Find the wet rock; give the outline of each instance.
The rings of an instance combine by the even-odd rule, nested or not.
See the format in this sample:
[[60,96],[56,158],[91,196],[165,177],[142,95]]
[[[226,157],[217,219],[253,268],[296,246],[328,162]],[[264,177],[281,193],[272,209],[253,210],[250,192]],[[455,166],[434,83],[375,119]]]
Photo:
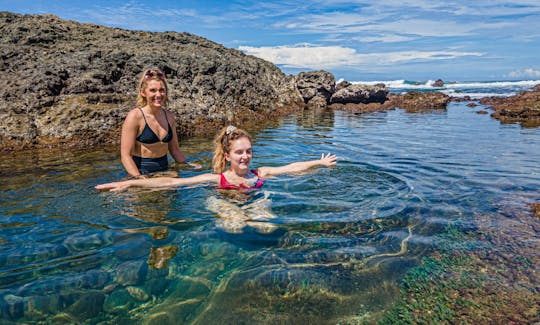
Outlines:
[[476,112],[477,114],[484,115],[488,114],[490,113],[485,110],[480,110]]
[[331,104],[337,103],[341,104],[345,104],[350,103],[355,104],[364,103],[362,104],[375,103],[382,103],[387,100],[388,90],[386,87],[372,86],[360,84],[351,84],[350,86],[344,87],[337,91],[331,96],[330,101]]
[[70,314],[76,317],[80,320],[85,320],[96,316],[103,311],[103,305],[105,300],[105,296],[103,293],[94,291],[86,291],[81,295],[79,299],[70,306],[67,310]]
[[154,269],[162,269],[166,268],[169,260],[175,256],[178,251],[178,247],[175,245],[170,245],[156,248],[152,248],[149,256],[148,263],[149,266]]
[[150,298],[149,296],[144,289],[138,287],[130,286],[128,287],[126,287],[127,292],[129,293],[131,297],[140,302],[144,302],[148,300]]
[[89,234],[83,233],[78,233],[70,236],[65,239],[63,243],[69,250],[73,252],[84,251],[100,248],[112,242],[112,238],[108,232],[98,232]]
[[122,288],[113,291],[107,296],[104,302],[104,311],[108,313],[112,313],[117,312],[120,310],[128,310],[132,308],[135,304],[134,300],[127,290]]
[[450,97],[442,93],[438,92],[423,92],[413,91],[401,96],[397,96],[393,98],[393,102],[395,106],[402,108],[410,112],[419,112],[435,110],[445,110],[449,101],[450,101]]
[[438,79],[430,85],[433,87],[444,87],[444,81],[441,79]]
[[144,258],[149,252],[151,247],[151,243],[149,238],[145,235],[141,234],[136,234],[123,241],[117,242],[115,248],[114,255],[118,258],[122,260],[131,260],[135,259]]
[[330,98],[335,91],[336,84],[334,75],[329,72],[320,70],[322,71],[300,72],[296,78],[296,86],[305,104],[318,107],[322,105],[325,106],[330,103]]
[[5,310],[7,315],[10,319],[15,320],[20,318],[24,316],[24,298],[22,297],[17,296],[8,294],[8,295],[4,296],[3,300],[5,301]]
[[53,314],[57,313],[60,308],[60,299],[58,295],[51,294],[47,295],[32,296],[26,298],[27,302],[26,305],[27,313],[32,314]]
[[531,206],[533,213],[536,217],[540,218],[540,203],[534,203],[532,204],[531,205]]
[[519,123],[523,126],[528,127],[533,127],[540,126],[540,85],[537,85],[529,91],[524,91],[516,95],[504,98],[496,97],[489,97],[480,99],[480,103],[491,107],[495,111],[491,116],[497,119],[502,123]]
[[467,104],[467,107],[469,107],[473,108],[477,106],[478,106],[478,104],[474,102],[471,102]]
[[171,283],[171,280],[169,280],[164,277],[160,278],[154,278],[149,280],[145,283],[145,287],[148,292],[153,295],[157,296],[162,294],[168,288]]
[[349,81],[343,80],[336,84],[335,90],[336,92],[344,88],[346,88],[350,86],[351,85],[352,85]]
[[115,278],[115,282],[123,286],[136,285],[143,282],[146,276],[147,272],[147,265],[142,261],[129,261],[121,264],[117,267]]

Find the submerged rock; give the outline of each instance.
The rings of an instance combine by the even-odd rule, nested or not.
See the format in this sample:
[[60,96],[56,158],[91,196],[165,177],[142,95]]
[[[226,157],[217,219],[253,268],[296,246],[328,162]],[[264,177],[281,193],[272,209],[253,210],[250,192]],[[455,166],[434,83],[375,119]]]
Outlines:
[[90,291],[82,294],[80,298],[70,306],[67,310],[69,313],[80,320],[85,320],[97,316],[103,309],[105,299],[105,295],[103,293],[94,291]]
[[145,302],[146,301],[150,298],[149,296],[144,289],[138,287],[130,286],[128,287],[126,287],[126,289],[130,295],[132,297],[136,300],[141,302]]
[[132,285],[136,285],[143,282],[147,274],[147,265],[142,261],[128,261],[123,263],[118,266],[115,278],[115,282],[121,285],[125,286]]

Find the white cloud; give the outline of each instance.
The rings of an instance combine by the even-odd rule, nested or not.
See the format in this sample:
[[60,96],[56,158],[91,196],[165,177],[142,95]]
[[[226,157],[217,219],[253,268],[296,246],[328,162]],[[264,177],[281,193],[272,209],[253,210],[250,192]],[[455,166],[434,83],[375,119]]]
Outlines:
[[401,42],[410,41],[415,39],[414,37],[410,37],[399,35],[390,35],[382,34],[379,36],[374,36],[368,37],[370,36],[362,37],[353,37],[352,40],[354,40],[366,43],[372,42],[385,43]]
[[444,60],[449,60],[466,56],[483,56],[484,54],[477,52],[437,51],[406,51],[362,54],[357,53],[355,49],[338,46],[317,46],[309,44],[302,45],[267,47],[258,47],[240,46],[239,49],[247,54],[256,56],[278,65],[297,68],[326,69],[377,65],[381,66],[422,61],[422,62]]
[[540,78],[540,70],[538,70],[531,68],[527,68],[522,70],[513,71],[507,74],[506,77],[511,78]]
[[300,46],[287,46],[265,47],[258,47],[240,46],[239,49],[247,54],[256,56],[276,64],[283,65],[288,67],[309,68],[333,68],[353,63],[358,61],[358,55],[354,49],[337,46],[320,46],[302,45]]

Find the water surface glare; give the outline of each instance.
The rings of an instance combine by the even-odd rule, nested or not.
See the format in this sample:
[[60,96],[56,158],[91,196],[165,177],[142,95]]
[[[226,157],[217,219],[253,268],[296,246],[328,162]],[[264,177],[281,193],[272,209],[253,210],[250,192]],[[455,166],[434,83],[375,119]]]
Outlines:
[[[346,112],[305,112],[285,119],[280,125],[254,134],[254,167],[318,158],[323,151],[339,155],[338,166],[268,179],[263,189],[240,201],[205,185],[159,191],[136,190],[120,193],[98,193],[92,186],[124,177],[116,148],[73,151],[33,152],[5,155],[0,165],[0,319],[9,322],[101,322],[120,323],[145,321],[176,324],[301,323],[334,324],[377,314],[389,307],[399,292],[397,281],[426,254],[445,245],[441,232],[448,226],[471,230],[477,216],[504,213],[509,205],[525,210],[529,203],[538,202],[540,186],[540,128],[528,129],[515,125],[505,125],[462,104],[452,103],[445,112],[413,114],[398,110],[363,115]],[[188,155],[210,169],[211,139],[190,139],[181,144]],[[231,222],[228,218],[241,214],[250,217],[249,222]],[[175,165],[180,177],[198,173]],[[492,245],[478,241],[475,245]]]

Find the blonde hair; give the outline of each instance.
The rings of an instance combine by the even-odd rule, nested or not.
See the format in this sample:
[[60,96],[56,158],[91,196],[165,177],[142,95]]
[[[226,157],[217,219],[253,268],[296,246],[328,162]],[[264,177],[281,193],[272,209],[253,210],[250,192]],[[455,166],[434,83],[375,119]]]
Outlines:
[[143,71],[139,79],[138,87],[137,92],[137,98],[136,103],[139,107],[143,107],[147,105],[147,99],[141,95],[141,90],[146,88],[150,80],[154,80],[161,81],[165,89],[166,93],[164,98],[162,102],[165,107],[167,106],[168,98],[167,93],[168,95],[168,86],[165,77],[164,73],[159,69],[155,67],[153,67]]
[[225,153],[229,153],[232,141],[239,139],[244,137],[248,139],[251,144],[252,140],[248,132],[237,128],[233,126],[229,126],[223,128],[218,134],[214,140],[215,149],[213,159],[213,169],[214,173],[222,173],[226,168],[227,163],[225,157]]

